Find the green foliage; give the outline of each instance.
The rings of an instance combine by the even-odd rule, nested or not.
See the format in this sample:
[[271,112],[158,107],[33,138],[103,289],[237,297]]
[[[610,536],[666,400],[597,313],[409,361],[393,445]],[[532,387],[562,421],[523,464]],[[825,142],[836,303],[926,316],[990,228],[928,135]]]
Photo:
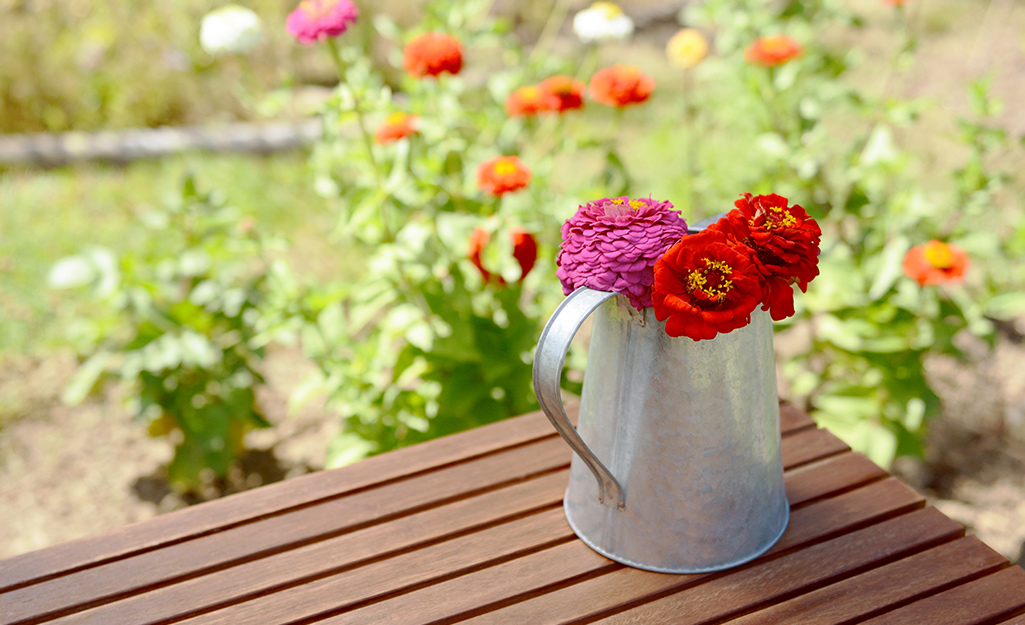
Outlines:
[[[921,153],[902,148],[901,137],[915,130],[927,102],[903,99],[890,92],[917,48],[914,26],[902,10],[892,13],[900,33],[891,39],[893,59],[883,70],[882,90],[869,89],[852,76],[861,52],[855,47],[834,51],[828,38],[815,35],[845,25],[853,42],[869,24],[837,2],[790,3],[781,9],[755,2],[741,13],[735,3],[710,0],[694,6],[687,16],[716,35],[717,57],[700,67],[694,97],[697,133],[706,140],[697,148],[703,180],[694,185],[697,206],[725,206],[724,199],[743,189],[783,194],[806,207],[823,227],[821,274],[798,301],[798,315],[781,325],[804,330],[811,338],[806,350],[783,365],[795,398],[808,404],[817,420],[881,464],[889,464],[896,455],[921,454],[925,420],[938,412],[940,402],[925,373],[925,361],[939,354],[962,357],[958,337],[967,332],[992,342],[994,330],[989,318],[1021,316],[1025,300],[1008,293],[1021,287],[1023,262],[1013,251],[1023,223],[1018,203],[1007,190],[1013,179],[1006,167],[1014,147],[993,119],[1000,106],[988,95],[988,79],[978,80],[967,88],[973,116],[959,120],[962,162],[947,170],[926,171]],[[970,253],[973,270],[965,283],[921,287],[902,274],[902,259],[910,248],[932,239],[952,242]],[[744,66],[739,53],[755,36],[787,31],[806,46],[802,57],[772,69]],[[932,149],[952,149],[930,136]],[[730,107],[714,106],[727,97]]]
[[115,375],[132,385],[131,404],[136,418],[146,423],[152,436],[170,435],[177,448],[166,474],[171,485],[182,490],[197,489],[207,478],[205,471],[222,478],[244,449],[243,436],[248,429],[269,426],[256,403],[255,388],[263,381],[258,369],[263,349],[254,346],[259,308],[266,296],[266,266],[260,257],[265,243],[251,232],[252,224],[239,219],[237,212],[214,195],[198,192],[192,178],[186,178],[180,199],[164,209],[144,216],[151,231],[144,253],[118,257],[108,249],[97,247],[59,261],[50,272],[50,285],[56,288],[90,287],[92,294],[104,304],[109,314],[76,326],[80,351],[89,355],[64,393],[65,402],[80,403],[103,375]]
[[209,0],[181,0],[170,4],[120,1],[98,3],[81,0],[9,1],[0,4],[0,85],[0,133],[109,129],[196,123],[214,118],[253,117],[260,107],[255,98],[268,90],[293,82],[296,76],[317,75],[322,70],[310,64],[308,50],[296,48],[280,27],[290,7],[268,0],[255,0],[244,4],[258,13],[265,24],[263,43],[244,57],[213,58],[200,48],[199,31],[202,16],[223,4]]
[[[184,205],[168,213],[159,246],[142,260],[93,249],[55,268],[54,278],[68,285],[90,282],[122,317],[91,332],[102,350],[84,365],[80,380],[82,390],[101,372],[117,372],[138,385],[140,414],[164,426],[169,414],[191,447],[179,449],[183,465],[220,467],[231,458],[213,453],[214,437],[233,450],[242,429],[261,424],[251,393],[261,348],[284,334],[298,340],[319,371],[295,393],[295,401],[323,391],[347,426],[331,447],[331,465],[531,410],[530,355],[541,326],[563,295],[553,272],[560,226],[581,202],[624,193],[671,200],[691,220],[728,211],[740,192],[779,193],[804,206],[822,225],[821,275],[797,301],[798,314],[778,327],[806,341],[801,353],[782,364],[792,396],[851,444],[885,465],[897,455],[921,453],[925,423],[939,408],[924,365],[935,356],[960,356],[966,334],[994,341],[993,319],[1013,319],[1025,313],[1025,224],[1020,207],[1022,147],[995,121],[1000,109],[984,77],[967,86],[971,113],[956,121],[956,136],[919,135],[931,102],[904,98],[896,88],[918,52],[917,27],[900,7],[887,14],[885,29],[839,0],[775,2],[708,0],[688,4],[682,18],[715,42],[708,59],[683,73],[638,54],[643,70],[660,80],[652,101],[621,112],[589,102],[584,111],[533,119],[509,118],[502,104],[513,89],[561,73],[582,78],[623,50],[581,45],[555,55],[548,37],[526,50],[509,24],[493,17],[486,2],[429,1],[418,24],[406,29],[382,10],[361,16],[359,31],[313,49],[322,65],[336,67],[340,83],[322,111],[326,132],[310,157],[313,190],[339,211],[330,242],[357,265],[312,275],[280,265],[249,265],[262,245],[256,237],[228,237],[218,215],[228,214],[188,188]],[[463,43],[468,67],[458,75],[415,81],[401,70],[401,48],[412,35],[430,30],[452,33]],[[954,243],[970,253],[972,267],[964,283],[920,286],[902,272],[906,252],[932,239]],[[496,198],[476,188],[478,164],[500,154],[518,154],[534,174],[527,188]],[[783,32],[804,45],[802,56],[775,67],[759,67],[745,60],[745,49],[758,37]],[[395,110],[418,115],[417,135],[381,146],[371,138],[378,125]],[[537,237],[539,263],[525,276],[513,256],[510,232],[519,227]],[[889,46],[891,60],[863,68],[862,36],[873,28]],[[467,257],[474,230],[491,235],[480,260],[491,280]],[[565,4],[557,3],[548,33],[557,32]],[[944,154],[942,159],[926,159],[925,149]],[[581,367],[579,350],[568,361]]]

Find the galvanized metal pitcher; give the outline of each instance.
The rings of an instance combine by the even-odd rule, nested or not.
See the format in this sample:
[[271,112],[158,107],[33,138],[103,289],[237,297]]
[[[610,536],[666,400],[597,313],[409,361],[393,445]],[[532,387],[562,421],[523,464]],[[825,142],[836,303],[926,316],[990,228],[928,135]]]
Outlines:
[[[575,452],[564,507],[570,526],[585,543],[606,557],[640,569],[670,573],[697,573],[724,569],[749,561],[769,549],[785,531],[790,507],[785,497],[771,321],[767,312],[756,310],[749,325],[706,341],[669,337],[651,307],[637,312],[624,297],[583,287],[571,294],[552,315],[538,343],[533,370],[535,391],[546,415]],[[559,380],[570,341],[586,318],[595,310],[577,430],[569,422],[562,403]]]

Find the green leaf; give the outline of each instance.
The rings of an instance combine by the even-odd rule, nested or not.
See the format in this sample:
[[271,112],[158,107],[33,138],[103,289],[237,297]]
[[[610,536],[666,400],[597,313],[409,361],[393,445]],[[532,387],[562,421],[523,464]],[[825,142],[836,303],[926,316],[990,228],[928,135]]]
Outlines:
[[911,246],[911,242],[906,236],[898,235],[889,241],[877,258],[877,264],[876,274],[869,291],[868,296],[870,300],[877,300],[889,290],[902,274],[902,259]]
[[325,461],[325,469],[339,468],[359,461],[376,451],[378,445],[351,432],[344,432],[331,440]]
[[1001,320],[1012,320],[1025,315],[1025,292],[1012,292],[999,294],[994,296],[987,301],[984,308],[986,316]]

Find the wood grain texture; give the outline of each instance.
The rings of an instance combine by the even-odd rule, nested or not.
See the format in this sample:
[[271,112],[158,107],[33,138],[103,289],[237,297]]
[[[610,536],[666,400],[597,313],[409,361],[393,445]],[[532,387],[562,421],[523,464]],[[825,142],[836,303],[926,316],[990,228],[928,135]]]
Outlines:
[[993,574],[935,595],[865,622],[866,625],[902,625],[910,623],[927,623],[931,625],[981,625],[998,622],[1008,625],[1025,625],[1025,617],[1021,616],[1000,622],[1000,617],[1025,611],[1025,570],[1013,565]]
[[[939,588],[949,587],[977,575],[996,571],[1006,563],[1003,557],[973,537],[967,537],[908,557],[893,563],[841,581],[730,622],[734,625],[779,625],[799,622],[803,625],[832,625],[883,612],[901,604],[935,592]],[[931,618],[920,621],[906,620],[902,622],[935,622]]]
[[726,619],[830,584],[963,535],[963,527],[947,518],[933,508],[927,508],[871,526],[775,559],[760,561],[727,575],[718,577],[699,587],[675,593],[598,622],[608,625],[663,623],[687,624]]
[[[431,527],[440,534],[446,528],[451,534],[464,524],[485,523],[501,514],[512,515],[541,507],[556,507],[561,521],[561,499],[568,476],[564,470],[473,498],[342,536],[188,580],[135,597],[67,616],[53,622],[66,624],[113,620],[113,622],[149,623],[224,608],[211,616],[197,616],[193,622],[239,622],[259,614],[279,614],[293,608],[295,597],[322,593],[336,603],[328,605],[309,603],[301,612],[306,616],[337,607],[346,594],[351,576],[347,573],[331,580],[317,579],[343,570],[388,543],[394,551],[401,548],[409,529],[414,528],[422,543],[431,538]],[[785,479],[793,505],[801,505],[806,497],[821,497],[832,491],[845,489],[864,480],[867,461],[847,462],[840,456],[825,461],[820,471],[799,470]],[[399,571],[394,579],[403,580],[408,557],[399,557],[388,565]],[[573,534],[562,520],[561,533],[546,540],[569,540]],[[292,588],[305,579],[310,587],[299,589]],[[347,600],[351,604],[368,598],[354,597]],[[502,553],[498,550],[482,549],[482,553]],[[286,595],[267,594],[286,589]],[[830,480],[818,479],[820,475],[830,475]],[[229,604],[250,601],[237,607]],[[868,474],[880,475],[877,468]]]
[[[0,561],[0,591],[67,572],[207,534],[370,487],[455,463],[466,462],[490,453],[556,435],[543,413],[535,412],[481,428],[445,437],[371,458],[341,469],[322,471],[166,514],[152,519]],[[571,420],[576,418],[578,404],[566,405]]]
[[[665,575],[625,568],[612,574],[535,598],[465,621],[466,625],[499,625],[561,623],[614,611],[625,606],[640,603],[647,597],[652,597],[698,583],[708,575]],[[836,536],[866,524],[920,508],[925,500],[893,477],[857,490],[844,493],[834,498],[824,499],[794,512],[787,531],[778,543],[761,560]]]
[[367,524],[376,524],[457,498],[568,466],[570,451],[558,438],[546,438],[534,443],[487,455],[472,463],[460,463],[336,499],[223,531],[82,571],[75,575],[61,577],[6,593],[1,597],[11,623],[18,623],[34,615],[45,613],[61,614],[65,610],[96,604],[134,589],[147,589],[205,572],[209,572],[356,530]]
[[1025,625],[1025,614],[1020,614],[1013,617],[1003,620],[999,621],[999,625]]
[[[470,431],[452,435],[364,460],[346,468],[319,472],[163,515],[149,520],[32,552],[0,560],[0,591],[39,582],[61,574],[94,566],[105,562],[156,549],[163,545],[193,539],[238,525],[251,522],[397,479],[456,463],[471,461],[476,458],[543,438],[552,438],[557,435],[543,413],[535,412]],[[815,425],[807,415],[787,403],[781,406],[781,428],[785,432]],[[577,401],[566,405],[567,416],[575,423],[579,406]]]
[[705,575],[664,575],[628,568],[594,553],[571,533],[561,507],[571,453],[540,412],[380,456],[346,468],[259,489],[95,537],[0,562],[0,623],[79,625],[311,625],[315,623],[431,624],[658,623],[834,623],[872,619],[870,623],[1025,623],[1025,574],[973,538],[963,538],[963,528],[924,504],[923,498],[788,405],[780,405],[786,493],[792,510],[787,532],[767,554],[741,567]]
[[468,537],[474,532],[528,513],[554,509],[559,515],[568,473],[561,471],[495,491],[323,541],[130,597],[57,620],[56,623],[119,622],[142,624],[205,612],[284,590],[304,582],[308,583],[444,541]]

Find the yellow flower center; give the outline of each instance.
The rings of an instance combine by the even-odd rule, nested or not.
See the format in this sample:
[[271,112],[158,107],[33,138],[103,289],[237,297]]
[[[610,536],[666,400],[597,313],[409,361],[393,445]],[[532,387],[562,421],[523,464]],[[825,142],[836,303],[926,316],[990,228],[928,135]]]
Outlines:
[[403,112],[396,112],[389,115],[386,119],[386,123],[389,125],[397,125],[403,123],[407,119],[408,115]]
[[709,259],[705,259],[705,268],[692,270],[687,276],[687,285],[690,290],[701,292],[714,302],[719,302],[726,298],[733,285],[733,281],[726,277],[732,274],[732,267],[723,262]]
[[954,255],[948,244],[933,239],[924,246],[923,254],[927,262],[933,267],[937,269],[946,269],[951,267],[954,263]]
[[508,160],[504,160],[494,164],[494,171],[497,175],[506,176],[516,173],[518,169],[515,163]]
[[789,38],[784,35],[774,35],[770,36],[767,36],[762,39],[762,48],[766,53],[774,55],[779,55],[788,53],[791,48],[791,44]]
[[611,200],[613,204],[620,206],[626,204],[628,204],[633,210],[637,210],[644,206],[643,202],[639,200],[631,200],[627,201],[620,198]]
[[797,218],[791,213],[786,211],[784,207],[776,206],[768,206],[766,214],[767,225],[771,229],[778,229],[797,226]]
[[594,10],[598,10],[602,11],[607,19],[611,20],[617,18],[623,14],[621,8],[613,2],[603,1],[593,2],[590,8]]

